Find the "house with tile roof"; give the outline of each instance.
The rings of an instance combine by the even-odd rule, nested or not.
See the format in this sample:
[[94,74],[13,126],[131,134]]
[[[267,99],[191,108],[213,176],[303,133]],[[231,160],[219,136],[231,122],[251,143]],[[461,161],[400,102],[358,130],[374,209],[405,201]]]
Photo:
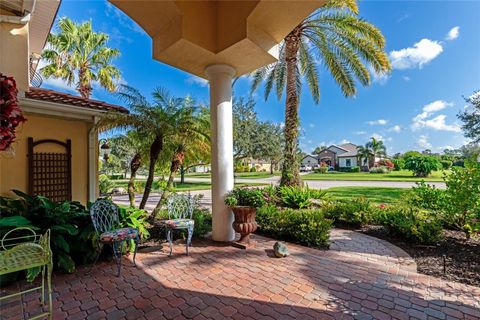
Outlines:
[[[352,143],[346,143],[339,145],[332,145],[324,149],[319,153],[315,155],[308,155],[303,158],[301,164],[303,165],[315,167],[322,166],[327,166],[337,168],[335,169],[344,168],[359,167],[364,165],[363,161],[359,157],[357,149],[358,146]],[[373,166],[374,162],[373,157],[368,161],[370,161],[369,166]]]
[[18,190],[31,194],[41,194],[55,201],[74,200],[84,203],[95,200],[98,196],[98,162],[99,156],[98,135],[96,124],[105,113],[111,111],[127,113],[128,109],[100,101],[37,87],[41,85],[41,78],[36,72],[39,57],[57,12],[60,0],[46,1],[30,1],[13,1],[0,7],[0,37],[2,44],[0,48],[0,73],[15,80],[17,92],[17,104],[27,121],[16,128],[15,139],[7,149],[0,151],[0,196],[12,196],[12,190]]

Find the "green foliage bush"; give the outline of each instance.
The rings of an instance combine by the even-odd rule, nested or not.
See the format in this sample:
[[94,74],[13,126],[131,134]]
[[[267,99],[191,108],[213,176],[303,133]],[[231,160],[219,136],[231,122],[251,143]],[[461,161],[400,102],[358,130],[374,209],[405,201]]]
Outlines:
[[440,160],[441,165],[443,170],[447,170],[451,168],[453,163],[452,161],[448,160]]
[[307,208],[311,206],[311,191],[308,187],[287,186],[283,186],[279,188],[279,194],[283,205],[289,208],[300,209]]
[[225,204],[230,207],[239,206],[259,207],[264,206],[265,202],[262,191],[261,189],[243,187],[239,187],[234,189],[228,193],[225,197]]
[[51,247],[53,254],[54,265],[61,270],[70,273],[74,272],[76,264],[84,264],[93,261],[96,252],[94,239],[95,233],[89,213],[84,206],[77,202],[71,202],[55,203],[42,196],[31,196],[16,190],[14,192],[19,198],[14,199],[5,197],[0,197],[0,207],[2,215],[0,218],[0,235],[4,234],[13,228],[23,226],[32,228],[39,234],[44,234],[49,228],[51,231]]
[[394,166],[393,170],[395,171],[399,171],[404,169],[404,166],[405,164],[403,159],[393,159],[392,162],[394,165]]
[[450,175],[446,175],[444,179],[447,187],[445,196],[446,200],[445,221],[463,230],[468,238],[474,233],[480,233],[480,163],[474,162],[467,162],[464,168],[458,167],[454,167]]
[[289,209],[291,208],[282,209],[272,206],[267,206],[257,209],[257,213],[256,220],[259,226],[259,231],[276,238],[298,242],[309,246],[328,247],[329,233],[333,222],[325,217],[320,209]]
[[99,177],[99,188],[100,194],[108,194],[111,190],[111,189],[115,187],[115,183],[112,181],[110,179],[106,174],[100,174]]
[[[192,219],[195,221],[194,226],[193,238],[204,238],[212,229],[212,219],[210,211],[208,209],[200,208],[197,204],[194,209],[192,215]],[[156,218],[161,219],[168,219],[168,214],[167,210],[162,210],[157,214]],[[186,231],[182,231],[185,238],[186,238]]]
[[435,187],[422,181],[416,183],[416,187],[412,187],[411,192],[406,193],[401,197],[401,202],[407,205],[415,207],[432,211],[437,214],[439,214],[444,211],[446,203],[445,195],[446,195],[444,190]]
[[327,202],[323,207],[324,212],[326,217],[333,220],[338,223],[350,225],[355,226],[359,226],[370,223],[372,220],[373,212],[375,211],[375,207],[371,203],[369,200],[363,197],[355,198],[349,200],[342,200]]
[[252,172],[256,172],[257,171],[255,167],[252,167],[252,169],[251,167],[249,171]]
[[360,172],[360,167],[358,166],[354,166],[352,167],[351,168],[351,172],[356,173]]
[[328,167],[324,166],[317,168],[314,169],[314,173],[317,173],[324,174],[328,172]]
[[435,171],[441,168],[440,161],[436,157],[428,156],[420,155],[422,156],[412,156],[408,158],[405,162],[404,168],[408,170],[413,171],[413,174],[418,177],[426,177],[431,174],[432,171]]
[[401,205],[394,205],[392,206],[388,206],[377,211],[375,215],[375,222],[386,226],[390,232],[405,239],[420,243],[434,243],[440,239],[442,235],[442,224],[437,217],[430,212],[416,207]]

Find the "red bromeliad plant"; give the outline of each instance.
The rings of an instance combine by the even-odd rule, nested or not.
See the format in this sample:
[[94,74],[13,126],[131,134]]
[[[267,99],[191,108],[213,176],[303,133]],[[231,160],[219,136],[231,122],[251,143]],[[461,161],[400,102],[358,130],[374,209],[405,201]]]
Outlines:
[[18,104],[17,96],[18,92],[15,81],[12,77],[8,77],[0,73],[0,151],[7,150],[16,137],[15,130],[18,125],[26,121]]

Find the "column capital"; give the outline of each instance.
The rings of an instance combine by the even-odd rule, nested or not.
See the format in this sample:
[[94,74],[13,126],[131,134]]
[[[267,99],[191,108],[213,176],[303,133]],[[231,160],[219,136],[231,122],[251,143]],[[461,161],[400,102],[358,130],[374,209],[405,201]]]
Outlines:
[[220,73],[225,73],[232,77],[236,74],[236,71],[232,66],[224,64],[213,64],[215,65],[210,65],[205,68],[205,74],[207,77],[207,79],[211,79],[213,75]]

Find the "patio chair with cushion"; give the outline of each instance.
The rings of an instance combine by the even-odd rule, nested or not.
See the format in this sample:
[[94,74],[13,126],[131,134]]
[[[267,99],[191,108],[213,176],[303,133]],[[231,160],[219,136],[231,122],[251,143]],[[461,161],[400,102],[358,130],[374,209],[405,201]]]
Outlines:
[[187,230],[188,234],[186,244],[186,254],[189,255],[189,248],[194,229],[194,221],[192,217],[194,205],[194,200],[190,194],[173,194],[167,199],[168,219],[166,220],[162,220],[161,224],[165,226],[166,230],[166,237],[170,247],[169,257],[172,255],[173,243],[173,232],[176,230]]
[[104,244],[108,244],[112,246],[113,250],[114,258],[117,264],[118,272],[117,276],[120,276],[121,268],[121,259],[123,248],[123,243],[133,240],[135,241],[135,248],[133,258],[134,265],[136,266],[135,260],[140,236],[138,229],[129,227],[125,228],[120,228],[118,206],[107,200],[97,200],[90,209],[90,215],[95,229],[97,233],[100,248],[92,268],[98,260]]

